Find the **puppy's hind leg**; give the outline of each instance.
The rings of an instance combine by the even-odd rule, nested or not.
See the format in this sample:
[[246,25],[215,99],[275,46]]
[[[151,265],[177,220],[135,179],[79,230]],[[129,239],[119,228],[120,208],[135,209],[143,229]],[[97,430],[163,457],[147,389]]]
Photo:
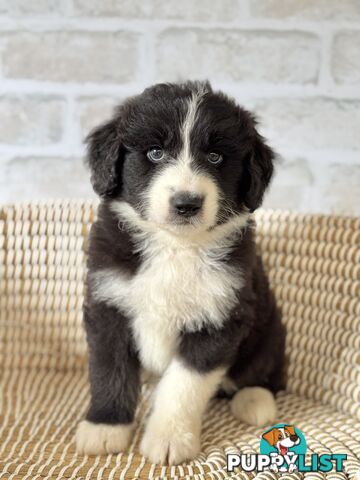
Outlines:
[[248,424],[256,426],[265,426],[274,424],[277,414],[277,408],[274,396],[271,391],[261,387],[245,387],[238,391],[233,397],[231,401],[231,409],[234,416],[241,421]]

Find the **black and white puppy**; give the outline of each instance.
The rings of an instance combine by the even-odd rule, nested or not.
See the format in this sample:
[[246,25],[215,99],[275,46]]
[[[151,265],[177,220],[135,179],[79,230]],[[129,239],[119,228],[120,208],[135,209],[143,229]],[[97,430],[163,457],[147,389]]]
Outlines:
[[90,236],[86,301],[84,312],[90,359],[91,404],[86,419],[79,425],[77,433],[77,451],[88,454],[116,453],[125,450],[129,444],[138,400],[141,369],[160,376],[153,398],[153,406],[141,444],[141,451],[150,461],[175,464],[195,457],[200,451],[201,418],[209,400],[220,391],[233,395],[231,406],[234,413],[240,420],[256,425],[271,424],[277,414],[273,393],[283,387],[284,330],[259,257],[255,251],[254,224],[250,214],[259,206],[272,175],[274,154],[256,130],[254,117],[222,93],[214,92],[209,83],[189,82],[181,84],[159,84],[124,102],[111,120],[90,134],[88,159],[93,187],[102,200]]

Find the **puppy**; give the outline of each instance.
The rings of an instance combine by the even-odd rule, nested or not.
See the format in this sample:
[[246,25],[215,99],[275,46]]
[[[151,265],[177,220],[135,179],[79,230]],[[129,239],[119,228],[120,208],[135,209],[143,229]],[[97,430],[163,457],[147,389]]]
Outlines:
[[209,83],[189,82],[181,84],[159,84],[124,102],[109,122],[94,130],[88,138],[88,160],[93,188],[101,199],[97,217],[90,234],[87,286],[84,313],[90,360],[91,403],[86,419],[79,425],[77,433],[77,451],[86,454],[104,454],[124,451],[130,443],[139,393],[141,369],[161,377],[153,395],[153,406],[140,447],[141,453],[153,462],[176,464],[195,457],[200,451],[201,418],[209,400],[220,390],[232,397],[232,411],[241,420],[257,426],[272,423],[277,413],[273,393],[283,387],[284,330],[260,259],[255,250],[254,224],[250,214],[259,206],[272,175],[274,154],[257,132],[254,117],[222,93],[214,92]]
[[300,443],[300,439],[296,433],[294,427],[290,425],[285,425],[284,427],[278,428],[274,428],[264,434],[263,434],[262,438],[266,440],[270,445],[276,448],[279,454],[283,456],[288,454],[288,449]]
[[[266,440],[269,444],[277,449],[278,454],[284,457],[286,456],[290,457],[295,454],[288,449],[300,444],[300,437],[296,434],[294,426],[290,425],[285,425],[284,427],[274,428],[262,435],[262,438]],[[292,473],[298,469],[296,463],[290,463],[288,467],[284,466],[284,465],[279,468],[275,462],[270,468],[275,472],[287,472]]]

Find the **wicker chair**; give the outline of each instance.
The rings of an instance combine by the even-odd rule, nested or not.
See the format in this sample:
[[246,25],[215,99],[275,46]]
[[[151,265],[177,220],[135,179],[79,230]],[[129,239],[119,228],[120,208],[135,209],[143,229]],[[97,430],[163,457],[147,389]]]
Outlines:
[[[97,208],[92,202],[58,202],[7,207],[0,210],[0,311],[1,339],[0,362],[1,371],[0,478],[22,479],[55,478],[59,479],[120,478],[160,479],[191,478],[200,480],[234,478],[274,479],[278,476],[270,471],[257,474],[242,471],[226,472],[226,454],[240,451],[244,453],[259,452],[260,429],[241,424],[232,417],[227,400],[212,400],[204,419],[201,454],[195,460],[180,466],[169,467],[150,464],[138,452],[138,446],[149,405],[150,387],[144,384],[137,416],[138,426],[129,451],[116,456],[90,457],[76,455],[74,445],[74,434],[77,423],[85,413],[89,401],[87,375],[86,346],[82,324],[82,312],[84,265],[87,235]],[[315,216],[273,212],[261,212],[257,214],[259,244],[288,330],[287,351],[289,362],[289,377],[287,391],[278,395],[279,421],[295,424],[306,436],[309,453],[347,453],[344,472],[298,474],[283,474],[282,479],[339,479],[360,479],[360,219],[329,216]]]

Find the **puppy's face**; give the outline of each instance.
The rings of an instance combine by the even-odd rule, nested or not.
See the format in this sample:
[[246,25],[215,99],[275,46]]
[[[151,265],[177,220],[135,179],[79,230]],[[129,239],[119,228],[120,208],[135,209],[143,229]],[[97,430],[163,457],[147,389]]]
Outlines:
[[125,200],[145,219],[154,223],[161,228],[185,233],[197,230],[207,230],[227,220],[231,215],[254,210],[261,202],[264,191],[269,183],[272,172],[273,153],[256,131],[253,117],[223,94],[213,92],[208,83],[189,82],[181,85],[161,84],[147,89],[140,95],[129,99],[120,107],[112,121],[96,130],[90,135],[89,162],[92,172],[92,181],[95,191],[103,197]]
[[269,444],[276,447],[278,451],[284,454],[287,452],[287,449],[299,444],[300,443],[300,439],[296,433],[294,426],[290,425],[285,425],[284,427],[278,428],[274,428],[262,436]]

